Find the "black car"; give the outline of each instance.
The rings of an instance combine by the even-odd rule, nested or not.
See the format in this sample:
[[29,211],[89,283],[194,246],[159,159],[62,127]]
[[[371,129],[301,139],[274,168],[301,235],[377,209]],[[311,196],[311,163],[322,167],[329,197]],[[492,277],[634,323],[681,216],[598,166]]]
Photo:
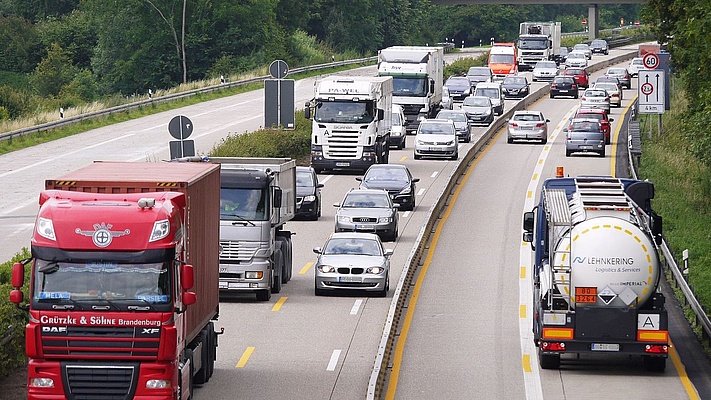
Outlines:
[[550,98],[553,98],[557,96],[570,96],[576,99],[579,97],[578,90],[579,90],[578,85],[575,80],[573,76],[559,76],[554,78],[550,86]]
[[400,205],[399,210],[413,210],[415,206],[416,184],[420,178],[413,178],[410,172],[406,166],[398,164],[373,164],[366,172],[363,177],[357,177],[356,180],[361,182],[360,188],[365,189],[383,189],[388,192],[395,203]]
[[570,51],[569,50],[567,47],[561,47],[560,50],[560,54],[558,58],[558,63],[561,64],[565,63],[565,62]]
[[601,39],[595,39],[590,43],[590,47],[591,51],[593,54],[597,53],[607,55],[609,54],[609,49],[608,44],[605,40]]
[[525,76],[521,75],[522,76],[511,76],[504,78],[502,84],[502,88],[505,98],[521,98],[526,97],[529,93],[530,84]]
[[465,98],[471,94],[471,88],[470,81],[464,76],[453,76],[448,78],[444,85],[449,89],[450,97],[454,100],[461,101]]
[[321,189],[324,185],[318,182],[317,174],[312,167],[308,167],[296,166],[296,195],[297,207],[295,217],[316,220],[321,216]]

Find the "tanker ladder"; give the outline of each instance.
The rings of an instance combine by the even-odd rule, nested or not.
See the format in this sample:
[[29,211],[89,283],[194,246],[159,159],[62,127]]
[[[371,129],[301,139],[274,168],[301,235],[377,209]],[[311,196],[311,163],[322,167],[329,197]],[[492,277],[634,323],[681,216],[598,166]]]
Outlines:
[[[547,295],[547,309],[562,311],[573,312],[570,300],[570,295],[572,284],[571,279],[571,250],[572,238],[565,233],[572,231],[573,221],[565,189],[549,189],[544,191],[547,217],[549,228],[548,237],[549,254],[554,255],[549,258],[553,264],[545,273],[550,286]],[[566,246],[557,246],[562,239],[567,241]]]

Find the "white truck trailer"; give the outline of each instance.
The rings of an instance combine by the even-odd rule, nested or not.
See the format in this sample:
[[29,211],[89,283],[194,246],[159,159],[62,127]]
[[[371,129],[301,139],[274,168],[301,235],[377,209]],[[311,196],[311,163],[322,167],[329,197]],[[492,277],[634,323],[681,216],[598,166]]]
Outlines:
[[519,37],[517,43],[518,50],[517,63],[520,71],[533,68],[538,61],[549,60],[558,62],[560,58],[561,36],[561,22],[522,22],[520,25]]
[[379,51],[378,60],[378,76],[392,76],[394,80],[394,103],[402,106],[407,120],[407,132],[416,132],[420,120],[428,118],[434,118],[441,108],[443,80],[444,58],[444,52],[442,47],[413,46],[393,46]]
[[292,277],[292,232],[285,229],[285,224],[294,218],[296,207],[296,162],[291,158],[264,158],[212,157],[209,162],[220,164],[220,222],[219,287],[221,296],[237,293],[254,292],[260,301],[268,301],[273,293],[280,293],[283,284],[287,283]]
[[645,368],[651,371],[664,371],[669,348],[668,321],[664,296],[659,289],[660,278],[662,273],[656,247],[661,241],[661,218],[650,209],[655,187],[651,182],[607,177],[584,176],[575,178],[551,178],[543,182],[539,205],[524,215],[523,238],[535,251],[533,271],[533,305],[532,316],[534,341],[538,349],[539,365],[545,369],[559,368],[562,356],[599,353],[643,356]]
[[392,123],[393,81],[392,77],[340,76],[329,76],[315,83],[315,96],[305,107],[305,118],[313,118],[311,141],[311,165],[317,173],[327,170],[340,169],[365,170],[373,164],[389,162],[389,137]]

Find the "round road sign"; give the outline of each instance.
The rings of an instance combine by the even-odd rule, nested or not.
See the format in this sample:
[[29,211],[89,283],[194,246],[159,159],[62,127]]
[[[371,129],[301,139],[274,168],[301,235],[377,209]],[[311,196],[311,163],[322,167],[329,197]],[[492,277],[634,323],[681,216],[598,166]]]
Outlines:
[[286,77],[288,73],[288,66],[286,62],[282,60],[276,60],[271,63],[269,67],[270,74],[273,78],[278,79],[282,79]]
[[659,65],[659,57],[654,53],[646,53],[643,57],[643,63],[644,67],[651,70],[656,69]]
[[187,139],[191,134],[193,130],[193,125],[191,121],[188,117],[182,116],[175,116],[170,120],[168,127],[169,132],[173,138],[180,140]]
[[652,84],[648,82],[641,84],[640,90],[643,95],[648,96],[652,94],[654,90],[654,88]]

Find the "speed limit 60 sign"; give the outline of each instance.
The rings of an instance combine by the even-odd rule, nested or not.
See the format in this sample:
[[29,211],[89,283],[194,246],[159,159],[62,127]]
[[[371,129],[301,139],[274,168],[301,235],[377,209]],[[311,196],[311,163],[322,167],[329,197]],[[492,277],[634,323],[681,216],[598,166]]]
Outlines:
[[655,53],[646,53],[643,57],[643,63],[644,67],[651,70],[656,69],[659,65],[659,58],[657,54]]

